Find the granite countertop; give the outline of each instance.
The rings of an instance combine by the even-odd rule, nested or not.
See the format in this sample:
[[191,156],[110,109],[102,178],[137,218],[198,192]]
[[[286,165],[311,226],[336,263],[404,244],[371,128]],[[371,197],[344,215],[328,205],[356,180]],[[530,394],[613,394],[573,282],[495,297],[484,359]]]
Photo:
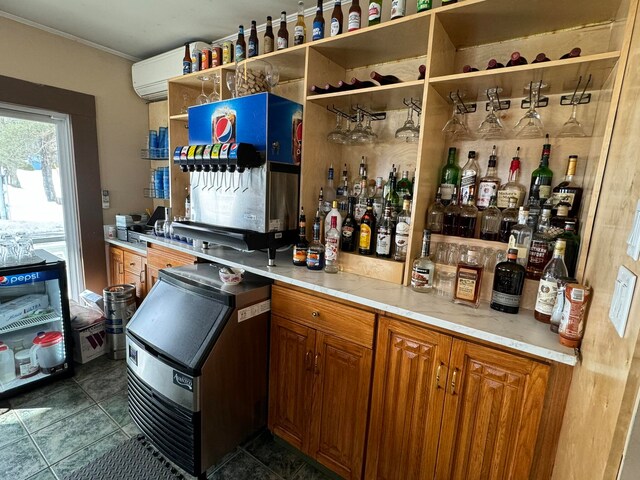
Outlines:
[[277,253],[275,267],[267,267],[267,252],[243,252],[225,247],[216,247],[205,250],[195,248],[184,243],[151,236],[142,236],[147,242],[167,246],[209,261],[244,269],[249,272],[275,280],[332,296],[411,319],[456,333],[531,354],[541,358],[573,366],[578,362],[573,349],[560,345],[557,336],[549,330],[549,326],[535,320],[532,311],[523,310],[517,315],[505,314],[490,309],[488,304],[483,302],[478,309],[454,304],[448,300],[433,294],[418,293],[404,286],[348,273],[329,274],[294,266],[290,259],[291,252]]
[[135,252],[141,255],[146,256],[147,252],[146,243],[135,243],[121,240],[114,238],[104,238],[105,242],[112,245],[121,247]]

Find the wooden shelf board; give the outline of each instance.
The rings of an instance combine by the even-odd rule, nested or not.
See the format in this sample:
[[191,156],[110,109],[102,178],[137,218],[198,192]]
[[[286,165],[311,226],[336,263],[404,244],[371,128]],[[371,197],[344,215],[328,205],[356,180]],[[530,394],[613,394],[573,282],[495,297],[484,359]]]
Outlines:
[[[227,65],[222,65],[196,72],[172,78],[168,80],[171,83],[199,89],[201,88],[201,80],[197,78],[202,75],[211,75],[215,73],[222,74],[227,71],[235,71],[235,64],[225,64]],[[221,81],[225,81],[223,77]],[[207,82],[211,84],[211,81]]]
[[322,39],[308,45],[315,50],[346,69],[397,61],[409,58],[425,56],[427,51],[431,12],[427,11],[382,23],[378,25],[344,33],[339,36]]
[[468,1],[458,2],[453,8],[439,9],[436,13],[455,47],[460,48],[486,44],[543,33],[579,27],[590,24],[611,22],[615,19],[622,0],[583,0],[577,5],[572,2],[553,0],[492,0],[472,2]]
[[402,99],[411,97],[416,98],[421,98],[424,91],[424,80],[416,80],[396,84],[372,87],[358,90],[318,95],[308,95],[306,100],[322,106],[334,105],[337,107],[347,108],[356,104],[360,104],[372,109],[384,111],[406,108]]
[[[463,244],[469,246],[476,246],[486,248],[491,248],[495,250],[502,250],[506,251],[509,244],[497,241],[491,241],[474,238],[466,238],[462,237],[438,234],[433,233],[431,237],[432,243],[436,242],[441,243],[448,243]],[[432,248],[430,253],[434,254],[435,253]]]
[[497,86],[502,88],[501,98],[507,98],[524,96],[524,88],[529,82],[542,80],[549,87],[541,93],[545,95],[573,92],[578,80],[581,75],[585,78],[591,73],[592,81],[589,87],[590,91],[599,90],[604,83],[620,57],[620,51],[615,51],[580,57],[499,69],[449,75],[431,78],[429,83],[446,99],[451,91],[459,90],[466,93],[465,101],[486,100],[485,90]]
[[267,62],[279,70],[280,76],[280,82],[284,82],[303,79],[305,72],[306,44],[303,45],[295,46],[282,50],[260,55],[247,60],[238,64],[237,68],[244,68],[245,64],[250,69],[252,64],[260,65],[261,62]]
[[168,118],[171,120],[182,121],[188,121],[188,113],[183,114],[172,115]]

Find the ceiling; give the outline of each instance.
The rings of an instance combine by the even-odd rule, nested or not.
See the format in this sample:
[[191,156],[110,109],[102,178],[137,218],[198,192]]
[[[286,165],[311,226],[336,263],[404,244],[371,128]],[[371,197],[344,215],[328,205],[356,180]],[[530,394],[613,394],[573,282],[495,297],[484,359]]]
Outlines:
[[[184,0],[180,2],[172,0],[0,0],[0,15],[79,40],[133,60],[144,59],[180,46],[188,41],[195,40],[209,41],[227,36],[235,31],[240,22],[248,26],[253,18],[260,24],[265,23],[267,14],[277,18],[281,10],[288,10],[289,14],[295,13],[297,4],[296,0]],[[307,7],[315,2],[307,0]]]

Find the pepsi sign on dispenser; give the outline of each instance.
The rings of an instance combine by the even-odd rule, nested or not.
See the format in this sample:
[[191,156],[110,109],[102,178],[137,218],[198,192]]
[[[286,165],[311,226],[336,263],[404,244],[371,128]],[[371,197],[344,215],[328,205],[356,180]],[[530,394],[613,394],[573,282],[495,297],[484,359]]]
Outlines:
[[265,156],[265,161],[298,165],[302,155],[302,106],[287,99],[268,93],[261,93],[253,95],[197,106],[189,108],[189,145],[204,145],[220,143],[246,143],[254,145],[257,151]]

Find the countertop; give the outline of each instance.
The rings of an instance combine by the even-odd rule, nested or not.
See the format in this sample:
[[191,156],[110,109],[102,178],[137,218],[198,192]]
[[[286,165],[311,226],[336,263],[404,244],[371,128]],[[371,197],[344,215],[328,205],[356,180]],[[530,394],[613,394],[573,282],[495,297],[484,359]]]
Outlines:
[[105,238],[105,242],[112,245],[121,247],[146,256],[147,252],[146,245],[145,243],[134,243],[113,238]]
[[[446,299],[433,294],[418,293],[404,286],[348,273],[329,274],[294,266],[291,262],[291,250],[276,255],[276,267],[267,267],[267,252],[243,252],[225,247],[216,247],[204,250],[195,248],[184,243],[146,235],[141,238],[148,242],[166,246],[214,262],[237,268],[282,282],[343,299],[351,302],[408,318],[456,333],[531,354],[541,358],[573,366],[578,361],[574,350],[560,345],[557,336],[549,330],[549,326],[534,319],[532,311],[522,310],[516,315],[502,313],[492,310],[484,301],[478,309],[457,305]],[[126,248],[132,248],[127,245],[120,245]]]

